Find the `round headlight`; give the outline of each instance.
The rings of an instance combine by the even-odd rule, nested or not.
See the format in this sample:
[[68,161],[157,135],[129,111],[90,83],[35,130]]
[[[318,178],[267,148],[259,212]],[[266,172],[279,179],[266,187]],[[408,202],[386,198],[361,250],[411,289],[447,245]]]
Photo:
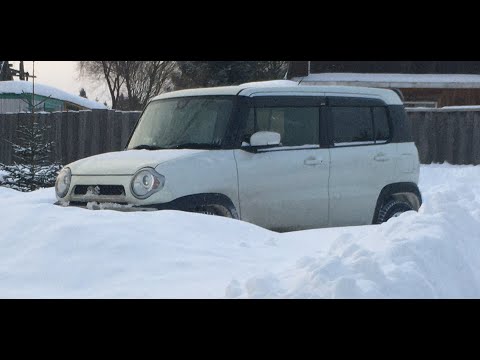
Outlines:
[[164,176],[158,174],[155,170],[150,168],[146,168],[138,171],[134,176],[131,183],[131,188],[132,194],[136,197],[140,199],[144,199],[148,197],[155,192],[159,190],[163,187],[165,180]]
[[56,193],[59,198],[62,198],[66,196],[68,192],[70,186],[71,180],[71,170],[68,168],[63,168],[59,173],[56,180],[55,187]]

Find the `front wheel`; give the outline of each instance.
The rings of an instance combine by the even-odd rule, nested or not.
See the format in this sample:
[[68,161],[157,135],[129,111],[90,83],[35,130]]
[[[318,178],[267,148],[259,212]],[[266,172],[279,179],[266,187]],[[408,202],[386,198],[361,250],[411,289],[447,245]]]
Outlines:
[[205,205],[198,207],[195,211],[195,212],[204,214],[208,215],[212,215],[224,217],[229,218],[235,218],[235,217],[230,210],[225,207],[221,205]]
[[402,213],[408,211],[413,210],[412,206],[407,202],[399,200],[391,200],[383,205],[378,215],[376,224],[380,224],[387,221],[393,217],[398,217]]

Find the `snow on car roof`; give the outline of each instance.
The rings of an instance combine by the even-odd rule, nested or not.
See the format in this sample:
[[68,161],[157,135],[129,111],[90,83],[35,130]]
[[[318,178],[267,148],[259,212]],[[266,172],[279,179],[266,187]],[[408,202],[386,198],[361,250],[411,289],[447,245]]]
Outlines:
[[338,94],[350,96],[360,95],[380,98],[389,104],[402,104],[401,100],[395,92],[391,90],[356,86],[333,86],[329,85],[323,86],[301,85],[297,82],[288,80],[276,80],[270,81],[247,83],[236,86],[202,88],[182,90],[165,93],[155,97],[151,101],[177,97],[220,95],[238,95],[247,96],[272,95],[282,93],[293,93],[303,95],[315,94],[324,95],[334,95]]
[[[35,94],[60,100],[76,104],[89,109],[107,109],[106,106],[98,102],[94,101],[72,94],[51,86],[45,85],[35,82]],[[28,81],[0,81],[0,94],[13,94],[32,93],[33,83]]]

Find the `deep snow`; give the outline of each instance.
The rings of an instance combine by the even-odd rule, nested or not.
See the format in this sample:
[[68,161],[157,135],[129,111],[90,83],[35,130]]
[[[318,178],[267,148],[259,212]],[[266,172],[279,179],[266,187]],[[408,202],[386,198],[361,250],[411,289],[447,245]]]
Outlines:
[[381,225],[322,229],[279,234],[244,222],[204,215],[169,211],[141,213],[125,213],[106,210],[96,211],[54,206],[54,189],[44,189],[28,194],[0,187],[0,297],[33,298],[238,298],[480,298],[480,166],[427,165],[421,167],[420,186],[425,202],[418,213],[408,212]]

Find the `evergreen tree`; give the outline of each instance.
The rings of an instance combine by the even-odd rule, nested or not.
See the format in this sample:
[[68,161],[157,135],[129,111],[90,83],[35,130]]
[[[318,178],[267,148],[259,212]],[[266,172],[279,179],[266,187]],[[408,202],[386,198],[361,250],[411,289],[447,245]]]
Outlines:
[[87,97],[86,92],[84,88],[81,88],[80,91],[79,96],[87,99]]
[[17,142],[12,144],[14,152],[14,156],[15,160],[13,165],[1,165],[0,169],[7,173],[3,177],[2,186],[6,186],[21,191],[32,191],[41,188],[54,186],[57,174],[62,165],[56,163],[52,164],[49,158],[54,148],[54,142],[46,140],[46,131],[49,127],[43,127],[34,119],[29,119],[27,124],[20,124],[17,128]]

